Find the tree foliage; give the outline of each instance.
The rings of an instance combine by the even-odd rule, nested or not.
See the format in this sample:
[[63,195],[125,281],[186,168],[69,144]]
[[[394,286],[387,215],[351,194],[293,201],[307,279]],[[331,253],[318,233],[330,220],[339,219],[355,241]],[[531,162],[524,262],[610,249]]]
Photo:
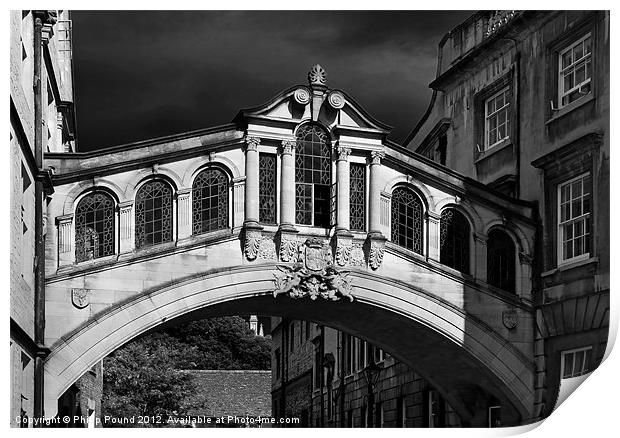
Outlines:
[[147,335],[129,343],[114,352],[104,360],[104,390],[102,404],[103,414],[119,418],[143,416],[161,416],[164,420],[170,415],[184,415],[181,402],[187,393],[194,390],[192,382],[188,375],[179,370],[204,369],[270,369],[270,338],[255,336],[241,317],[223,317],[190,322]]

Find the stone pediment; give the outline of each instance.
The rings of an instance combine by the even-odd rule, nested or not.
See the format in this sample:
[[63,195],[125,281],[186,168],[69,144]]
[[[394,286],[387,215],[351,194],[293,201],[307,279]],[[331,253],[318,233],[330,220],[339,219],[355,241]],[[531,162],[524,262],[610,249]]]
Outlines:
[[380,134],[389,134],[391,127],[377,120],[370,115],[356,102],[342,90],[330,89],[327,85],[326,74],[320,65],[315,65],[308,74],[308,85],[296,85],[284,91],[265,104],[252,108],[241,110],[235,118],[234,122],[262,120],[266,122],[292,123],[296,124],[309,120],[319,122],[328,127],[346,130],[348,129],[374,132]]

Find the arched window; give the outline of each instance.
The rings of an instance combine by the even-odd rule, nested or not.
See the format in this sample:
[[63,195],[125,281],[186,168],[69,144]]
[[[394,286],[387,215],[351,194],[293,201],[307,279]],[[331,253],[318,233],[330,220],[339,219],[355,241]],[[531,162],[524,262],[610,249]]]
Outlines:
[[331,144],[327,133],[317,125],[305,125],[298,129],[295,156],[296,202],[296,223],[321,227],[330,227],[330,196],[331,174]]
[[470,228],[469,223],[465,217],[461,213],[454,209],[446,209],[441,213],[440,232],[440,262],[443,264],[465,273],[469,273],[469,260]]
[[153,180],[143,185],[139,190],[136,196],[135,209],[135,224],[136,248],[172,241],[172,218],[173,214],[172,197],[172,189],[169,184],[161,180]]
[[423,208],[421,200],[414,192],[406,188],[400,187],[393,190],[391,201],[391,240],[397,244],[412,250],[417,253],[422,254],[423,240]]
[[223,229],[228,227],[228,179],[226,175],[222,170],[215,168],[209,168],[199,173],[194,181],[192,189],[193,235],[196,235],[216,230]]
[[114,254],[115,250],[114,229],[114,201],[111,196],[103,192],[94,192],[81,199],[77,206],[75,214],[75,232],[76,262],[81,262],[98,258]]
[[514,242],[507,233],[499,229],[495,229],[488,233],[487,252],[487,282],[491,285],[511,292],[515,292],[515,256],[516,250]]

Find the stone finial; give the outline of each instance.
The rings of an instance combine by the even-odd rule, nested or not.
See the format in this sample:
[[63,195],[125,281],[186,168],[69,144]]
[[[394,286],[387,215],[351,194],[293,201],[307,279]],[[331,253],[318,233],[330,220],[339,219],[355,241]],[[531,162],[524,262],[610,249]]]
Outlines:
[[322,86],[326,86],[326,72],[320,64],[315,64],[317,65],[312,66],[308,74],[308,80],[310,85],[313,86],[318,85]]

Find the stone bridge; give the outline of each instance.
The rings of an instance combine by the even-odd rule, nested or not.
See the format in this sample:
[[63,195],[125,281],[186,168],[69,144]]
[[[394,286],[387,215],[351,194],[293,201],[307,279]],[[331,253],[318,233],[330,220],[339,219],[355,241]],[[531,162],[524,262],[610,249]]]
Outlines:
[[248,314],[283,315],[335,327],[372,342],[413,368],[438,388],[467,425],[485,425],[486,413],[481,414],[482,398],[492,395],[502,403],[502,423],[509,425],[533,421],[535,363],[533,359],[534,322],[531,263],[536,227],[534,206],[493,191],[386,139],[390,128],[370,116],[346,92],[327,88],[324,71],[317,65],[310,72],[307,85],[296,85],[262,106],[240,111],[231,124],[87,153],[48,153],[45,158],[52,169],[55,191],[48,204],[46,228],[46,344],[52,349],[45,363],[45,415],[55,415],[59,396],[93,365],[125,343],[163,324],[212,316]]

